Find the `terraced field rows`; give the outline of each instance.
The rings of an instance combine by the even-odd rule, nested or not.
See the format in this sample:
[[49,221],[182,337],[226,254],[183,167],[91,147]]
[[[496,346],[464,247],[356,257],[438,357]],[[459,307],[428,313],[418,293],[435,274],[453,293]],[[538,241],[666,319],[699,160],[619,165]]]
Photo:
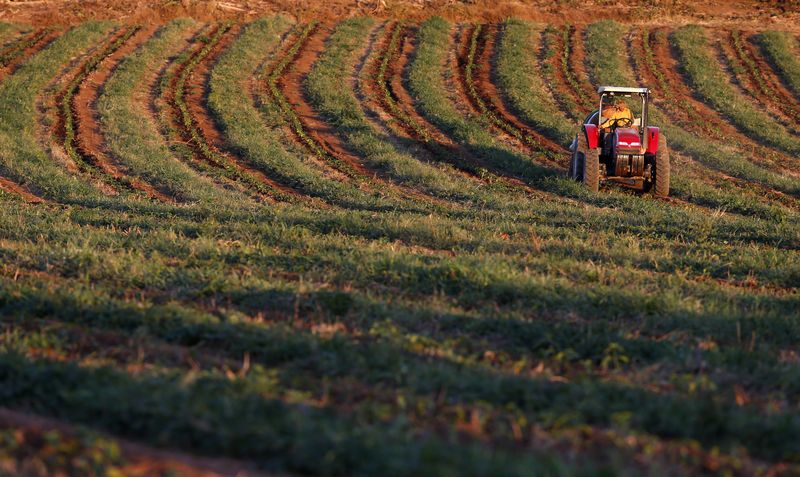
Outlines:
[[[299,24],[279,15],[246,23],[203,24],[181,19],[154,28],[91,21],[70,29],[0,27],[0,408],[0,463],[0,474],[51,452],[62,457],[41,462],[51,470],[77,471],[86,454],[98,455],[97,468],[135,475],[136,462],[150,458],[150,475],[218,468],[314,475],[656,475],[671,474],[794,475],[800,472],[800,224],[799,45],[785,32],[630,26],[608,21],[584,25],[548,26],[513,19],[497,24],[452,24],[437,16],[421,23],[367,18]],[[580,121],[594,108],[594,90],[601,84],[648,85],[657,97],[653,115],[672,147],[673,195],[660,200],[610,186],[592,194],[565,177],[569,145]],[[69,445],[43,444],[37,436],[51,426]],[[176,463],[151,448],[177,451]]]

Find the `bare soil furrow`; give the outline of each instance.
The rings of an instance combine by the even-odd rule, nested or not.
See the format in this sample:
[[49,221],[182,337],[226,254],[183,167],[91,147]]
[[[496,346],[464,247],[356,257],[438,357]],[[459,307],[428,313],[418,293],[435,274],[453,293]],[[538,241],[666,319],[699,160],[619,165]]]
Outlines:
[[43,203],[46,201],[24,187],[4,177],[0,176],[0,190],[19,196],[24,201],[30,203]]
[[351,179],[365,179],[374,175],[362,165],[360,158],[349,152],[336,134],[335,129],[321,118],[307,100],[304,89],[303,82],[319,56],[325,50],[325,43],[331,32],[331,27],[316,24],[307,34],[300,37],[291,52],[282,74],[276,80],[277,86],[292,110],[287,112],[295,117],[300,125],[292,128],[293,135],[314,154],[322,156],[333,167]]
[[117,182],[125,185],[131,189],[143,192],[149,197],[164,202],[173,202],[174,199],[150,185],[128,174],[106,150],[104,136],[100,124],[96,104],[102,88],[118,64],[127,56],[153,35],[157,27],[141,28],[131,35],[129,39],[98,63],[97,67],[81,81],[71,103],[75,134],[75,148],[85,162],[93,165]]
[[[359,182],[359,187],[366,190],[391,189],[402,198],[430,203],[445,204],[442,200],[424,192],[386,179],[365,165],[362,159],[351,151],[340,134],[314,107],[307,96],[304,84],[305,79],[326,47],[327,38],[332,34],[332,26],[317,24],[312,24],[290,49],[287,57],[276,65],[280,70],[274,71],[270,76],[274,86],[273,95],[281,95],[278,99],[288,122],[293,136],[313,154],[323,159],[331,166],[349,178]],[[356,90],[357,79],[353,78],[352,82],[343,86]]]
[[528,134],[527,127],[510,121],[500,113],[486,93],[487,89],[494,90],[489,94],[498,94],[491,80],[493,46],[489,44],[487,50],[487,42],[493,41],[494,31],[485,32],[485,27],[481,25],[469,25],[461,31],[457,47],[459,83],[465,94],[464,98],[471,109],[471,113],[480,116],[489,123],[497,135],[513,148],[523,151],[538,161],[550,166],[560,166],[558,159],[562,149],[556,145],[551,146],[550,141],[539,141],[538,135]]
[[[106,195],[114,196],[119,195],[121,188],[129,187],[125,183],[116,180],[95,163],[92,157],[86,157],[79,151],[76,138],[77,120],[75,109],[74,98],[83,82],[100,64],[104,59],[112,54],[135,32],[135,27],[121,27],[111,31],[103,42],[99,43],[76,59],[65,69],[60,77],[54,80],[50,89],[56,93],[50,97],[46,98],[44,106],[45,113],[52,113],[55,120],[47,133],[49,137],[51,154],[57,159],[63,162],[68,170],[75,174],[81,174]],[[45,122],[51,118],[44,118]]]
[[544,75],[545,81],[562,112],[567,116],[577,121],[582,121],[590,109],[583,100],[577,82],[572,76],[572,72],[569,68],[569,29],[562,29],[550,28],[543,33],[543,45],[539,57],[539,66]]
[[387,32],[380,46],[379,53],[371,67],[368,80],[363,81],[363,88],[370,91],[376,107],[387,119],[384,124],[405,140],[410,140],[421,146],[424,151],[416,151],[430,161],[442,162],[452,166],[466,176],[487,183],[506,180],[491,173],[461,146],[453,141],[437,127],[421,116],[414,106],[414,101],[405,84],[405,78],[409,61],[414,49],[414,27],[398,23],[386,28]]
[[[241,30],[241,25],[230,27],[206,53],[202,47],[197,53],[195,57],[189,60],[190,67],[178,74],[178,83],[185,76],[184,89],[181,93],[186,109],[181,111],[184,122],[185,139],[194,146],[196,153],[214,165],[228,171],[229,175],[250,187],[266,198],[292,202],[298,199],[299,195],[296,191],[273,180],[261,171],[250,166],[235,155],[227,152],[227,144],[219,127],[209,110],[207,102],[210,72],[218,57],[227,50],[230,44],[238,35]],[[188,110],[189,118],[184,114]]]
[[577,88],[576,93],[581,99],[581,103],[587,106],[591,110],[595,109],[596,86],[588,72],[585,47],[586,43],[586,28],[582,26],[571,28],[568,42],[569,48],[569,52],[566,69],[571,72],[573,79],[570,83]]
[[11,74],[28,58],[40,51],[61,34],[60,30],[48,28],[37,30],[25,37],[19,40],[5,50],[0,55],[0,81],[7,75]]
[[522,140],[531,150],[536,155],[547,163],[559,167],[567,151],[558,144],[542,135],[511,112],[505,103],[503,96],[496,86],[496,43],[499,33],[499,27],[495,25],[487,25],[481,29],[479,34],[471,48],[475,50],[470,63],[474,65],[472,87],[476,101],[485,113],[490,115],[495,123],[512,135]]

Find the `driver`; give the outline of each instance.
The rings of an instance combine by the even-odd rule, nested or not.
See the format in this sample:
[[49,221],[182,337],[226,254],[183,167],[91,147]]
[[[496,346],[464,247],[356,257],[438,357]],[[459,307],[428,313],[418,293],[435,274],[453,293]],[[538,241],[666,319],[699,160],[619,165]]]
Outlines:
[[603,120],[600,126],[601,129],[607,132],[619,125],[631,125],[633,122],[633,115],[631,111],[623,100],[612,97],[607,104],[604,105],[602,110],[601,117]]

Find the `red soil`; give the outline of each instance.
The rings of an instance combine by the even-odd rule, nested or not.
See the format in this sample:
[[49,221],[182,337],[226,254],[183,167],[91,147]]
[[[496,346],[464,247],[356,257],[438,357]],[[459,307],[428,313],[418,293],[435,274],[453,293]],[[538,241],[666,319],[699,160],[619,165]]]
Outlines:
[[[206,143],[218,154],[222,155],[242,173],[250,176],[269,187],[283,194],[295,197],[300,197],[295,190],[278,183],[267,176],[262,172],[246,164],[236,156],[225,152],[226,144],[224,138],[210,112],[207,105],[208,85],[211,69],[221,54],[225,52],[241,30],[241,25],[237,25],[225,33],[209,54],[198,63],[192,71],[187,79],[184,97],[192,118],[193,123],[199,130]],[[203,155],[198,152],[198,157]]]
[[288,66],[278,82],[278,86],[293,109],[300,121],[306,134],[328,154],[346,164],[348,168],[343,168],[334,164],[329,164],[346,175],[355,178],[359,176],[367,178],[373,175],[363,165],[360,158],[348,151],[343,143],[337,135],[334,127],[321,118],[306,99],[303,82],[312,69],[318,57],[325,50],[325,43],[332,31],[331,26],[319,26],[312,31],[305,40],[297,55]]
[[[122,457],[125,462],[120,469],[124,475],[139,476],[156,476],[181,475],[187,477],[268,477],[268,474],[258,472],[249,465],[229,459],[222,459],[191,456],[186,454],[156,449],[140,444],[116,438],[110,438],[119,445]],[[62,421],[32,415],[7,409],[0,408],[0,429],[13,429],[16,439],[36,448],[44,441],[44,434],[51,431],[57,431],[65,440],[76,437],[76,431],[73,426]]]
[[10,193],[18,195],[26,202],[31,203],[41,203],[45,202],[43,199],[32,193],[25,188],[14,182],[1,176],[0,179],[0,190]]
[[568,61],[574,76],[582,88],[584,96],[588,98],[594,98],[596,95],[596,88],[586,68],[586,52],[585,48],[586,30],[584,26],[579,26],[572,29],[570,37],[570,57]]
[[[48,34],[44,35],[41,39],[24,49],[21,53],[4,65],[0,65],[0,82],[7,75],[11,74],[23,63],[29,58],[43,49],[63,32],[59,30],[53,30]],[[32,32],[24,37],[19,39],[19,41],[25,41],[29,39],[34,38],[40,34],[43,30],[40,29]]]
[[89,74],[81,84],[72,101],[72,109],[76,126],[76,142],[77,148],[86,160],[116,180],[129,186],[134,189],[142,191],[152,198],[165,202],[172,202],[173,199],[138,179],[128,176],[107,152],[104,143],[104,137],[99,120],[99,114],[96,108],[96,102],[105,83],[112,74],[117,65],[127,56],[133,52],[155,32],[156,27],[148,27],[140,30],[135,34],[119,48],[101,62],[96,70]]
[[[445,162],[453,166],[465,176],[483,182],[490,182],[501,178],[481,178],[475,169],[479,161],[467,153],[462,146],[452,141],[448,136],[418,113],[414,106],[415,102],[405,85],[405,74],[414,46],[413,41],[414,27],[403,25],[396,48],[390,51],[391,43],[390,38],[395,26],[387,26],[385,35],[379,49],[379,53],[374,60],[370,71],[369,78],[362,81],[363,89],[370,91],[375,109],[379,110],[381,115],[388,118],[384,123],[403,139],[411,139],[424,148],[424,155],[428,160]],[[381,61],[387,55],[389,56],[388,67],[383,80],[392,98],[386,98],[384,92],[376,81],[371,80],[377,76]],[[394,114],[391,105],[399,109],[403,114]],[[418,132],[421,130],[425,131],[424,135]]]
[[362,15],[421,20],[437,14],[454,21],[497,22],[510,17],[516,17],[554,25],[586,23],[603,19],[614,19],[626,23],[651,22],[665,18],[675,23],[699,23],[721,25],[745,25],[758,29],[766,27],[800,32],[800,9],[792,1],[728,0],[721,2],[710,2],[702,0],[659,1],[645,0],[629,0],[609,6],[607,1],[592,0],[561,2],[549,0],[391,0],[224,0],[183,1],[141,0],[134,2],[119,0],[6,0],[0,11],[0,19],[37,25],[54,24],[72,24],[91,19],[109,19],[139,24],[155,24],[181,17],[190,17],[203,21],[219,21],[223,19],[248,20],[277,13],[287,14],[302,22],[317,19],[339,19]]
[[[504,96],[497,88],[493,79],[493,73],[496,67],[496,44],[499,28],[496,24],[485,26],[482,30],[479,39],[478,50],[476,54],[475,85],[484,103],[491,111],[511,128],[517,130],[527,139],[523,142],[529,146],[533,145],[534,156],[539,150],[544,149],[559,154],[567,153],[565,149],[553,141],[541,135],[533,128],[529,126],[509,110],[504,101]],[[560,166],[558,162],[548,161]]]
[[553,81],[549,86],[555,98],[560,95],[571,98],[578,110],[573,112],[567,104],[559,104],[562,111],[569,117],[579,116],[581,120],[589,113],[589,108],[584,104],[583,100],[576,90],[570,86],[570,82],[566,76],[562,66],[562,60],[566,46],[564,41],[560,30],[550,35],[554,41],[552,46],[554,53],[552,57],[548,59],[543,58],[544,51],[542,52],[541,61],[542,68],[546,63],[553,74]]

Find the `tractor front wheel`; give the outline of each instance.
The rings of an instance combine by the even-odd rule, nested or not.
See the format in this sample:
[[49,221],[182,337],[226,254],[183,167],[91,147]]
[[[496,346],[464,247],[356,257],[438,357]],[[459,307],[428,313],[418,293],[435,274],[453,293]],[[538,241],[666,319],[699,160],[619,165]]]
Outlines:
[[655,163],[655,177],[653,187],[653,192],[656,197],[665,197],[669,196],[670,186],[670,165],[669,152],[665,138],[662,134],[659,138],[658,150],[656,154]]

